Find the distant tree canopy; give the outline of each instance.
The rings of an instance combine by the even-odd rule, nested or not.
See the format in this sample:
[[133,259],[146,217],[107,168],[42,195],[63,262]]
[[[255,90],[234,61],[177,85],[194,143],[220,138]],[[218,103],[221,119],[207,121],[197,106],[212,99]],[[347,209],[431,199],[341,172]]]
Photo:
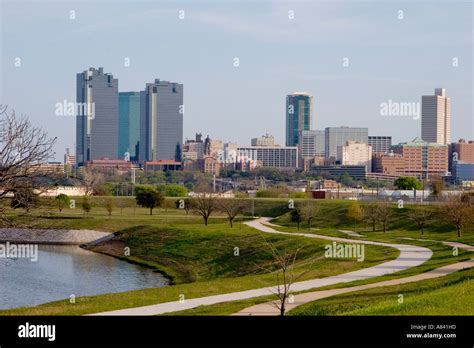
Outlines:
[[188,189],[185,187],[181,185],[175,184],[168,184],[166,185],[160,185],[159,189],[165,196],[170,197],[186,197],[188,193]]
[[412,190],[414,189],[419,190],[423,189],[423,185],[422,184],[417,178],[413,177],[410,177],[402,176],[395,180],[394,184],[398,189],[403,190]]

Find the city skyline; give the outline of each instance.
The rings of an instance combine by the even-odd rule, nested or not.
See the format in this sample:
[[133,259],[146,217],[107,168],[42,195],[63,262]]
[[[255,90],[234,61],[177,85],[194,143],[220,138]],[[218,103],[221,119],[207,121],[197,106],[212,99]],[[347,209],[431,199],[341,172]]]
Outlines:
[[[370,126],[370,133],[392,135],[394,143],[412,139],[420,134],[421,122],[410,117],[380,116],[380,104],[388,101],[421,103],[421,96],[429,93],[436,87],[446,88],[452,100],[452,121],[451,140],[473,138],[472,107],[472,65],[471,14],[472,4],[468,2],[431,3],[361,2],[342,1],[335,4],[324,2],[306,3],[262,2],[246,7],[241,4],[194,3],[184,2],[156,4],[143,3],[139,6],[118,2],[112,10],[107,3],[94,4],[70,2],[66,4],[50,3],[47,9],[33,3],[2,1],[2,75],[1,100],[19,113],[29,115],[34,123],[43,125],[50,135],[59,137],[56,148],[56,159],[60,159],[66,147],[74,148],[74,118],[54,116],[55,104],[64,100],[75,101],[74,81],[70,74],[89,66],[101,66],[119,78],[119,91],[132,91],[141,89],[143,82],[158,77],[165,80],[179,81],[187,86],[184,137],[189,139],[197,131],[244,145],[248,144],[248,128],[252,128],[252,136],[268,133],[274,135],[277,143],[285,144],[284,95],[303,90],[314,96],[314,129],[335,126]],[[22,91],[25,84],[39,91],[24,99]],[[180,19],[180,9],[185,11],[184,19]],[[289,19],[289,11],[294,11],[294,19]],[[25,8],[36,14],[31,18]],[[43,55],[34,55],[40,49]]]

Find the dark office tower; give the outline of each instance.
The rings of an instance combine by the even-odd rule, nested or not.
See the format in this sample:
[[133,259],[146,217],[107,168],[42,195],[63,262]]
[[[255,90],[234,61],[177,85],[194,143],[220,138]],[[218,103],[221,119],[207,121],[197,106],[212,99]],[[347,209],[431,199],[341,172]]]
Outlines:
[[94,159],[107,158],[113,159],[117,158],[118,140],[118,80],[113,78],[113,74],[104,74],[103,69],[88,68],[90,69],[77,74],[77,93],[76,97],[78,113],[76,117],[76,146],[77,166],[83,166],[89,161]]
[[129,155],[131,160],[136,160],[138,156],[136,152],[140,138],[140,92],[119,92],[119,135],[118,158],[125,158],[127,152]]
[[313,97],[307,93],[301,92],[297,92],[286,96],[286,146],[298,146],[300,142],[300,136],[302,131],[311,130],[312,124],[312,115]]
[[183,86],[182,84],[156,79],[153,83],[146,84],[145,90],[140,92],[141,113],[140,122],[140,139],[139,162],[162,160],[174,160],[178,151],[178,146],[181,150],[183,135],[183,116],[184,112],[183,97]]

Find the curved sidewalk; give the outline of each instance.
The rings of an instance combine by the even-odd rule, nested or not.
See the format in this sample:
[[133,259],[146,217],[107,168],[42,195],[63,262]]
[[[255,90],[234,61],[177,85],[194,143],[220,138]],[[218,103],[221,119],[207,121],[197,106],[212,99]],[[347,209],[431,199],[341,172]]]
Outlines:
[[[441,267],[427,272],[404,278],[401,278],[346,288],[325,290],[305,293],[294,296],[292,303],[286,303],[286,310],[289,311],[303,304],[325,298],[335,296],[341,294],[380,287],[397,285],[441,277],[463,269],[474,267],[474,258],[466,261],[461,262]],[[267,302],[252,306],[233,314],[235,316],[244,315],[276,316],[281,314],[272,301]],[[427,241],[440,242],[446,245],[474,252],[474,246],[469,245],[457,242],[446,242],[426,239],[404,238],[410,240]]]
[[[263,232],[322,239],[339,242],[348,243],[355,243],[384,246],[396,248],[400,251],[400,255],[394,260],[367,268],[355,271],[333,276],[308,280],[294,283],[292,286],[292,292],[298,292],[340,283],[344,283],[371,278],[393,273],[415,267],[430,259],[432,255],[432,251],[428,248],[410,245],[385,243],[362,240],[358,240],[303,233],[290,233],[277,231],[270,227],[262,224],[270,222],[271,218],[260,218],[246,223],[249,226],[257,229]],[[139,307],[111,311],[92,314],[93,315],[156,315],[195,308],[204,305],[210,305],[224,302],[242,300],[256,297],[267,296],[274,294],[276,290],[276,286],[268,287],[243,291],[198,298],[188,299],[184,301],[175,301]]]

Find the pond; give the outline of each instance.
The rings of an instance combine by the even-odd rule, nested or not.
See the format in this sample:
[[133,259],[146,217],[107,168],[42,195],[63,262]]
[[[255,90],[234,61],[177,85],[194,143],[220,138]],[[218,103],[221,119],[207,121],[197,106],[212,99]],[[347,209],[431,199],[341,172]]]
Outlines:
[[38,245],[37,262],[32,262],[29,258],[8,259],[0,258],[0,309],[30,306],[63,299],[69,299],[72,294],[76,297],[126,291],[147,288],[163,287],[168,285],[168,280],[160,274],[149,269],[136,265],[105,255],[82,249],[78,246],[52,245]]

